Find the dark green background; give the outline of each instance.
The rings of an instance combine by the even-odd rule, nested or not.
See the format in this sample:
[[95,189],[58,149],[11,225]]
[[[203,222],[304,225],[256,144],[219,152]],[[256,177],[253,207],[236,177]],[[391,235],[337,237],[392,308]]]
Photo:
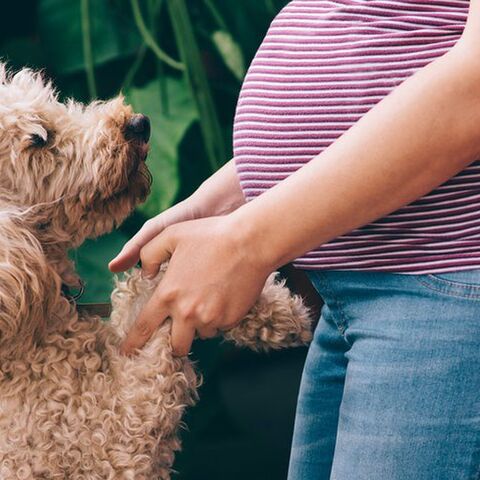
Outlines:
[[[13,69],[28,66],[43,69],[58,87],[60,95],[87,102],[94,98],[107,99],[122,90],[137,111],[148,114],[152,122],[152,149],[148,161],[154,177],[152,196],[118,231],[95,241],[88,241],[78,252],[72,252],[82,276],[88,282],[84,301],[106,301],[112,288],[112,279],[106,267],[108,261],[147,219],[187,196],[217,168],[231,157],[232,122],[242,78],[272,19],[286,0],[142,0],[138,2],[144,30],[133,13],[131,0],[22,0],[15,2],[3,2],[0,14],[0,58]],[[215,341],[195,343],[194,355],[206,379],[201,391],[201,402],[187,414],[188,431],[183,434],[184,448],[177,461],[178,478],[191,480],[284,479],[286,472],[297,389],[305,351],[300,349],[259,356]],[[184,63],[185,71],[179,71],[160,60],[146,44],[145,30],[158,46],[171,57]]]

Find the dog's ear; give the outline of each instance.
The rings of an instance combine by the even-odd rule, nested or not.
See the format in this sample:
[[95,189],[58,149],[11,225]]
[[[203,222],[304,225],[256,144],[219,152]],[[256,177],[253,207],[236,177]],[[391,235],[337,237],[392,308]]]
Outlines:
[[59,282],[54,271],[49,266],[41,245],[22,221],[22,216],[3,211],[0,215],[0,355],[3,357],[20,354],[30,348],[42,335],[47,319],[51,312],[51,308],[60,289]]

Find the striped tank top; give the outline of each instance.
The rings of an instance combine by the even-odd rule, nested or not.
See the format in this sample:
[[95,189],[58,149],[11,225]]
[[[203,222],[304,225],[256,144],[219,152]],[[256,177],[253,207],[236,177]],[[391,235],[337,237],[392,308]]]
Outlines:
[[[252,200],[288,176],[321,152],[346,131],[377,103],[413,73],[448,51],[459,39],[466,23],[469,0],[292,0],[275,18],[246,76],[238,102],[234,126],[234,156],[240,183],[247,201]],[[480,161],[475,161],[464,170],[425,196],[376,221],[342,235],[295,260],[294,264],[302,269],[367,270],[403,273],[436,273],[480,267]]]

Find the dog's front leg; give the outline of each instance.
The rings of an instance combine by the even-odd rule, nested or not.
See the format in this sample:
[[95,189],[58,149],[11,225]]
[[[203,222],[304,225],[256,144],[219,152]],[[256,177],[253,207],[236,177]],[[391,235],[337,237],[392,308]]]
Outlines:
[[224,337],[239,346],[246,347],[256,351],[294,347],[307,344],[311,339],[311,316],[301,297],[293,294],[285,285],[285,281],[277,278],[278,274],[275,272],[270,275],[259,298],[243,320],[234,328],[225,332]]
[[[152,478],[168,479],[174,459],[174,452],[180,449],[178,434],[182,416],[186,407],[196,402],[199,379],[189,359],[173,357],[170,342],[171,321],[166,321],[154,334],[145,347],[132,357],[127,357],[119,354],[118,345],[111,345],[112,366],[117,385],[117,394],[118,407],[122,412],[122,417],[126,419],[135,418],[135,424],[127,426],[129,441],[140,454],[151,454]],[[142,308],[151,296],[158,282],[142,278],[139,270],[135,270],[118,283],[112,297],[112,312],[111,325],[118,335],[118,340],[124,337]]]

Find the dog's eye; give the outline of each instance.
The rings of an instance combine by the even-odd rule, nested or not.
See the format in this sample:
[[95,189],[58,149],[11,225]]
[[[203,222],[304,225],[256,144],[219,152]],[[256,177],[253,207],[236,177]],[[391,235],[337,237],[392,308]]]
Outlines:
[[37,134],[33,134],[30,136],[31,146],[36,147],[41,147],[45,146],[48,140],[48,138],[44,138],[41,136]]

